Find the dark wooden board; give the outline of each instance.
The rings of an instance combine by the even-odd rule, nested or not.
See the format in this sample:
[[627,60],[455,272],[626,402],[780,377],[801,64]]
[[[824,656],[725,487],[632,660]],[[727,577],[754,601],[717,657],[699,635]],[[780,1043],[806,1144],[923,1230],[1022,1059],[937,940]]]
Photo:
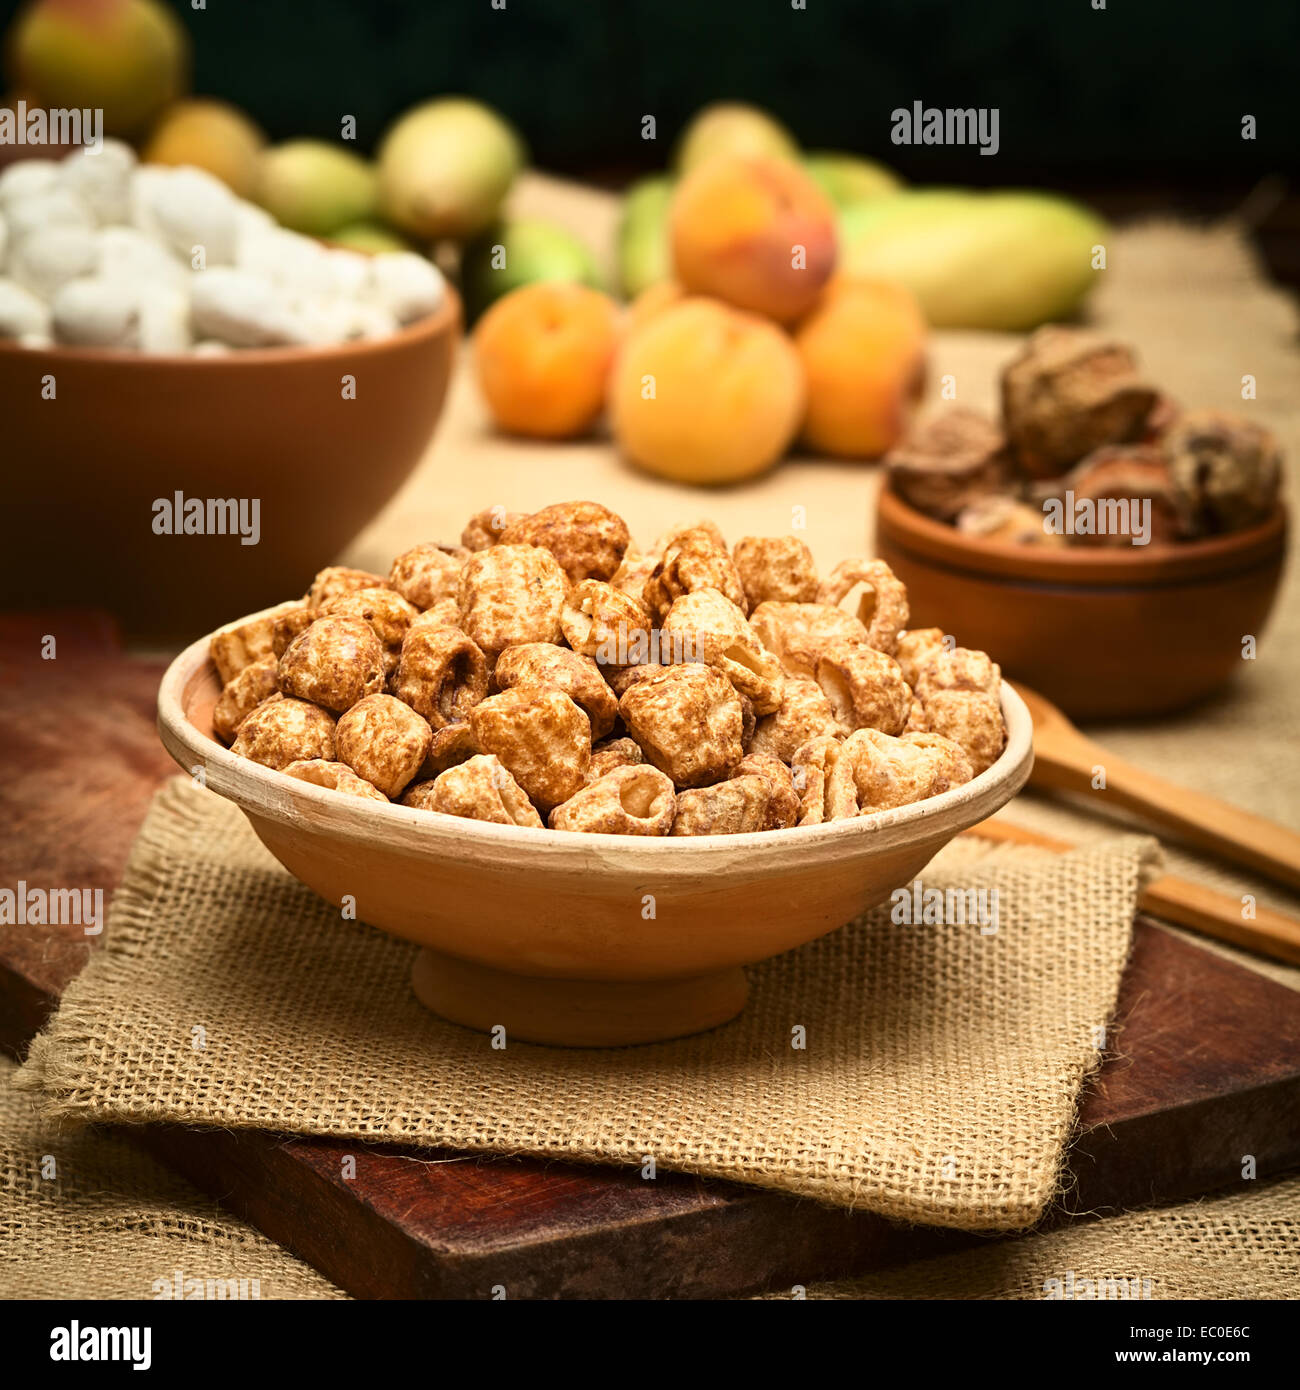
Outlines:
[[[836,1276],[958,1247],[971,1239],[952,1232],[919,1230],[743,1187],[669,1174],[647,1183],[634,1171],[399,1149],[346,1142],[158,1126],[130,1132],[155,1153],[354,1294],[372,1297],[489,1297],[499,1284],[510,1297],[716,1297]],[[1243,1154],[1254,1154],[1260,1177],[1300,1165],[1300,996],[1141,920],[1119,1000],[1118,1057],[1104,1064],[1082,1104],[1070,1165],[1074,1182],[1050,1220],[1060,1221],[1227,1187],[1239,1181]],[[8,833],[0,849],[0,882],[113,887],[153,790],[173,769],[153,734],[153,699],[162,664],[115,653],[107,626],[83,614],[0,619],[0,807]],[[93,949],[76,928],[0,928],[0,1043],[18,1054]],[[50,631],[60,640],[56,662],[39,661],[39,637]],[[344,1177],[346,1157],[355,1158],[355,1176]]]

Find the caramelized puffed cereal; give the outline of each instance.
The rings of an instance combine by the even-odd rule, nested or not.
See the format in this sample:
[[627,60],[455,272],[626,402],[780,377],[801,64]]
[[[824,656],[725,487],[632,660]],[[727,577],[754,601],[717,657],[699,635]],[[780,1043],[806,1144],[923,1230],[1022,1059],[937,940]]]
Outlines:
[[681,791],[677,798],[677,809],[670,833],[674,836],[749,833],[766,829],[772,795],[768,781],[760,775],[747,774],[701,788]]
[[407,704],[387,694],[376,694],[361,700],[340,717],[335,731],[337,758],[388,797],[395,799],[420,771],[428,752],[432,735],[428,723]]
[[614,739],[607,739],[593,746],[592,756],[585,779],[588,785],[618,768],[643,765],[644,756],[639,746],[632,738],[623,737]]
[[623,765],[607,772],[550,812],[549,823],[552,829],[580,832],[654,836],[667,834],[673,824],[676,802],[672,780],[651,765]]
[[574,651],[597,660],[602,668],[638,664],[648,659],[651,643],[651,623],[648,614],[631,596],[609,583],[590,579],[576,584],[569,593],[561,612],[561,625],[564,638]]
[[274,656],[268,656],[242,669],[225,685],[213,709],[213,727],[218,736],[228,743],[232,741],[240,724],[254,708],[278,691],[278,664]]
[[523,518],[527,514],[508,511],[499,504],[484,509],[474,515],[467,524],[461,535],[461,544],[469,550],[475,552],[487,549],[499,542],[504,531],[514,522]]
[[920,673],[915,686],[916,694],[923,704],[928,704],[933,692],[941,689],[979,691],[997,696],[1000,690],[1001,674],[1000,667],[981,651],[958,647],[937,652]]
[[281,770],[293,762],[319,759],[333,762],[335,755],[335,721],[332,715],[317,705],[306,701],[277,695],[271,697],[258,706],[241,722],[231,751],[275,770]]
[[227,684],[246,667],[279,653],[274,652],[272,642],[276,618],[300,606],[295,602],[289,601],[261,616],[223,628],[214,633],[209,644],[210,655],[223,686]]
[[476,756],[443,772],[432,782],[421,782],[403,797],[403,804],[448,815],[500,824],[542,828],[542,820],[521,787],[503,764],[492,754]]
[[365,696],[382,691],[385,679],[383,653],[379,640],[368,623],[356,618],[331,616],[317,619],[291,643],[279,661],[279,683],[282,693],[320,705],[340,714]]
[[619,568],[630,541],[629,531],[623,519],[599,504],[588,501],[575,501],[551,505],[512,523],[502,535],[501,543],[507,545],[532,545],[544,548],[554,556],[573,585],[588,579],[609,580]]
[[748,604],[736,567],[715,529],[699,526],[677,533],[668,545],[645,586],[645,596],[652,619],[663,620],[676,599],[685,593],[705,588],[716,589],[747,614]]
[[971,779],[973,772],[967,755],[957,744],[935,733],[912,733],[897,739],[873,729],[860,729],[845,740],[825,786],[825,819],[839,819],[914,803],[942,793]]
[[775,537],[743,537],[733,550],[733,561],[742,583],[750,613],[762,602],[814,602],[818,595],[818,578],[812,554],[804,542],[793,536]]
[[620,701],[621,718],[649,761],[670,777],[677,787],[697,787],[725,778],[743,756],[744,712],[741,698],[723,674],[700,663],[665,667],[656,674],[631,685]]
[[388,587],[387,581],[381,576],[365,571],[346,567],[332,566],[318,572],[302,602],[313,610],[320,610],[333,598],[350,590]]
[[920,674],[933,658],[948,647],[943,630],[932,628],[907,630],[900,633],[897,650],[894,655],[909,686],[916,687]]
[[633,556],[629,551],[618,569],[609,581],[612,586],[629,597],[642,609],[649,613],[649,604],[646,591],[649,580],[659,562],[659,555],[652,553]]
[[584,710],[590,722],[592,739],[602,739],[611,731],[618,714],[618,698],[608,685],[595,661],[572,650],[543,643],[530,643],[506,649],[499,659],[494,672],[495,685],[501,690],[515,689],[532,692],[554,690],[567,695]]
[[665,668],[658,662],[648,662],[624,667],[601,667],[602,673],[613,691],[621,698],[633,685],[654,677]]
[[755,715],[770,714],[780,706],[785,677],[778,658],[766,649],[741,610],[717,590],[705,588],[678,596],[663,622],[661,637],[661,659],[672,662],[699,661],[715,668],[730,680],[737,691],[751,699]]
[[272,650],[277,660],[282,656],[294,639],[304,631],[321,615],[305,603],[295,603],[287,606],[276,614],[273,625],[271,642]]
[[827,790],[841,754],[843,743],[833,735],[818,735],[796,750],[791,760],[792,784],[800,800],[799,825],[815,825],[831,819],[828,806]]
[[840,640],[830,642],[817,660],[816,679],[830,703],[840,728],[847,734],[865,726],[893,735],[901,734],[906,724],[913,697],[896,660],[864,643]]
[[862,622],[834,604],[765,601],[756,608],[750,618],[751,625],[766,648],[777,656],[788,675],[814,678],[818,658],[833,639],[845,639],[866,642],[869,634]]
[[296,779],[346,794],[387,803],[388,798],[372,784],[355,773],[353,769],[343,763],[318,759],[294,761],[282,769],[285,774]]
[[830,701],[816,681],[806,677],[788,676],[785,682],[782,703],[775,712],[759,720],[747,748],[751,754],[769,754],[789,764],[798,748],[817,736],[838,736],[840,728]]
[[466,719],[471,709],[487,695],[488,675],[486,658],[474,641],[459,629],[440,625],[433,614],[424,614],[413,620],[405,638],[393,684],[393,694],[423,717],[434,730]]
[[336,596],[325,604],[321,615],[350,617],[362,620],[372,628],[383,649],[385,676],[391,675],[397,666],[403,641],[411,623],[418,615],[418,609],[391,588],[351,590]]
[[422,771],[423,776],[432,777],[483,752],[473,735],[467,719],[459,722],[448,724],[432,732],[431,742]]
[[979,691],[941,689],[931,692],[923,708],[927,731],[941,735],[959,745],[969,758],[974,774],[979,774],[996,762],[1005,747],[1006,732],[1000,705],[996,696]]
[[909,608],[906,588],[885,562],[879,560],[849,559],[839,563],[821,587],[819,598],[822,603],[839,605],[857,586],[863,586],[857,616],[866,629],[868,644],[890,656],[896,651],[899,633],[905,628],[909,617]]
[[418,610],[427,611],[441,600],[457,596],[460,573],[470,553],[466,546],[450,547],[425,542],[395,557],[388,580],[393,589]]
[[769,797],[767,811],[762,829],[778,829],[791,827],[797,823],[801,800],[795,789],[791,771],[782,760],[770,754],[760,753],[748,753],[731,773],[732,779],[750,775],[761,776],[768,783]]
[[572,797],[583,785],[591,754],[591,727],[585,712],[568,696],[558,691],[509,690],[484,700],[471,711],[469,718],[473,734],[486,753],[495,754],[537,805],[547,811]]
[[564,571],[548,550],[535,546],[502,543],[473,555],[461,571],[458,599],[462,628],[487,655],[495,657],[508,646],[531,642],[558,642],[562,634],[560,619],[568,587]]

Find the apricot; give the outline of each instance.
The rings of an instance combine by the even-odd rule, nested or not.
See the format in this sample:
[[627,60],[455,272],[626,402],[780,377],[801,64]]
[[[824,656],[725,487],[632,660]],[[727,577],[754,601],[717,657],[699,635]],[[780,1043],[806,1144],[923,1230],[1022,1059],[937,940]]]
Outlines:
[[667,308],[681,302],[687,295],[682,286],[673,279],[660,281],[650,286],[637,295],[628,306],[626,324],[629,333],[634,331]]
[[795,331],[794,342],[804,370],[807,384],[807,407],[802,429],[803,440],[817,452],[841,456],[878,457],[896,444],[921,393],[924,377],[926,324],[917,301],[908,290],[888,282],[837,276],[827,287],[814,309]]
[[544,438],[567,438],[588,431],[604,406],[607,382],[619,335],[619,311],[609,296],[585,286],[560,282],[541,282],[516,289],[497,300],[481,318],[473,339],[479,383],[492,416],[502,429],[518,434]]
[[798,166],[784,160],[762,157],[720,156],[697,167],[683,179],[675,195],[670,214],[670,237],[676,277],[689,292],[716,296],[738,307],[790,324],[809,310],[832,273],[835,264],[836,238],[833,206],[817,184]]
[[787,450],[802,417],[805,395],[801,364],[788,335],[764,319],[705,298],[690,297],[657,313],[627,336],[618,354],[610,385],[611,423],[616,440],[633,463],[662,476],[693,483],[726,483],[750,477],[771,466]]

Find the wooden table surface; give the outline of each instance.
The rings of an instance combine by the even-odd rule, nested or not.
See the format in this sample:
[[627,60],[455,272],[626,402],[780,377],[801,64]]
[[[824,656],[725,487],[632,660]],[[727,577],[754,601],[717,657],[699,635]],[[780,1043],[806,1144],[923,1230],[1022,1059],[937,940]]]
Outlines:
[[[132,1132],[141,1143],[355,1295],[371,1297],[488,1297],[501,1284],[511,1297],[722,1297],[851,1273],[955,1247],[970,1239],[957,1233],[914,1229],[761,1191],[669,1174],[647,1184],[633,1171],[370,1146],[351,1142],[157,1126]],[[1117,1056],[1105,1063],[1085,1095],[1070,1155],[1066,1196],[1048,1219],[1057,1223],[1231,1186],[1240,1181],[1242,1155],[1254,1154],[1260,1177],[1300,1165],[1300,996],[1140,920],[1118,1007]],[[0,807],[8,833],[0,849],[0,884],[112,888],[120,879],[131,840],[159,783],[174,771],[153,733],[154,698],[162,663],[121,654],[110,623],[90,612],[0,617]],[[94,948],[76,927],[0,927],[0,1044],[18,1055]],[[54,661],[39,654],[46,634],[57,638]],[[355,1178],[342,1177],[345,1154],[358,1158]]]

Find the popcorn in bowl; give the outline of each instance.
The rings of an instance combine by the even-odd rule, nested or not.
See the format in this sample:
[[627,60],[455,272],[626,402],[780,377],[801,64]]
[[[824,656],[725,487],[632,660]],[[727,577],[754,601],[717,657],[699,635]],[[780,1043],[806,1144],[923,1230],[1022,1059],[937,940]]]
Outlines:
[[223,685],[213,729],[238,755],[344,795],[397,802],[421,812],[564,832],[682,837],[796,829],[912,804],[968,782],[998,759],[1006,742],[998,667],[985,653],[954,647],[939,629],[908,631],[907,590],[881,561],[845,560],[820,582],[807,549],[784,538],[742,538],[732,554],[712,523],[682,528],[640,554],[621,518],[597,503],[573,501],[493,527],[481,512],[469,525],[480,548],[420,544],[396,557],[388,577],[334,567],[319,572],[305,596],[213,634],[210,653]]
[[413,251],[367,255],[324,244],[278,226],[266,211],[239,198],[217,178],[198,168],[140,165],[128,145],[107,139],[98,150],[80,150],[59,161],[29,158],[0,172],[0,338],[38,349],[55,345],[117,349],[153,354],[215,355],[242,349],[288,346],[306,347],[385,337],[439,309],[445,298],[446,284],[437,268]]

